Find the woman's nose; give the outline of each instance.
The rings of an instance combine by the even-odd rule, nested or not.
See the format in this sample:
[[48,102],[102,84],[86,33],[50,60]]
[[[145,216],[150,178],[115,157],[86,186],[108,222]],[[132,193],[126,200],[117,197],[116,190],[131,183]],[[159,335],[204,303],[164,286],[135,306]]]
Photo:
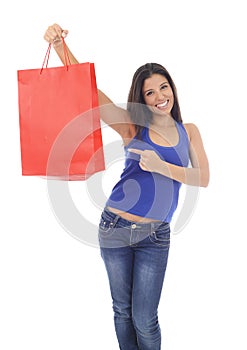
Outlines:
[[163,100],[164,98],[164,93],[163,92],[159,90],[158,92],[157,90],[157,96],[158,100]]

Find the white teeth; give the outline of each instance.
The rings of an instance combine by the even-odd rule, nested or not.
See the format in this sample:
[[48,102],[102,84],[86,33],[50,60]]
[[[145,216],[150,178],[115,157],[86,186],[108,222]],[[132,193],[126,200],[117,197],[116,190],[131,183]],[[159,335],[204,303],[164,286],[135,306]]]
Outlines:
[[168,100],[164,102],[164,103],[156,105],[158,108],[162,108],[166,106],[168,104]]

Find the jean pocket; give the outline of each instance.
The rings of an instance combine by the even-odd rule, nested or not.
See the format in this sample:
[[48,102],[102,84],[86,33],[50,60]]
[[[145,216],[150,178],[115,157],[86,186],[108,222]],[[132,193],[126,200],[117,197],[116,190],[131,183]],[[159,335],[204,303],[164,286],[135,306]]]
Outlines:
[[164,247],[169,247],[170,245],[170,228],[169,224],[164,225],[166,226],[163,225],[157,229],[152,232],[149,237],[152,243]]

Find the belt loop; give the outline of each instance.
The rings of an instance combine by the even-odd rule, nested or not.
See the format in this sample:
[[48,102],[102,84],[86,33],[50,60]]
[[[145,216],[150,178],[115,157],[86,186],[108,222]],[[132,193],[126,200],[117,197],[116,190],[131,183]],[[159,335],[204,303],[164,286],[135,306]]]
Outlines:
[[115,215],[115,217],[111,224],[112,227],[116,227],[115,226],[120,218],[120,216],[114,213]]
[[115,213],[114,213],[110,211],[109,210],[106,206],[104,209],[104,210],[107,214],[107,212],[112,216],[114,216],[114,219],[111,220],[110,226],[111,228],[115,227],[116,224],[120,218],[120,216]]

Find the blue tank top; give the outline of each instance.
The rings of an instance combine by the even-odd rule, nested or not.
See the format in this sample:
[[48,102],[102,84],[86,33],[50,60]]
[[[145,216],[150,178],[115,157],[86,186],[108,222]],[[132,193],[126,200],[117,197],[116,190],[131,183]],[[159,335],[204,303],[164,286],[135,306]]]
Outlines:
[[165,222],[170,222],[178,204],[179,194],[181,183],[160,174],[154,172],[144,171],[140,168],[139,163],[140,156],[128,151],[129,148],[134,148],[142,150],[153,150],[164,160],[170,163],[187,168],[189,161],[189,142],[187,133],[182,123],[176,123],[179,136],[179,140],[177,145],[173,147],[166,147],[153,143],[149,136],[149,130],[146,126],[142,132],[142,139],[133,138],[125,148],[125,166],[120,179],[114,187],[108,200],[106,205],[135,215]]

